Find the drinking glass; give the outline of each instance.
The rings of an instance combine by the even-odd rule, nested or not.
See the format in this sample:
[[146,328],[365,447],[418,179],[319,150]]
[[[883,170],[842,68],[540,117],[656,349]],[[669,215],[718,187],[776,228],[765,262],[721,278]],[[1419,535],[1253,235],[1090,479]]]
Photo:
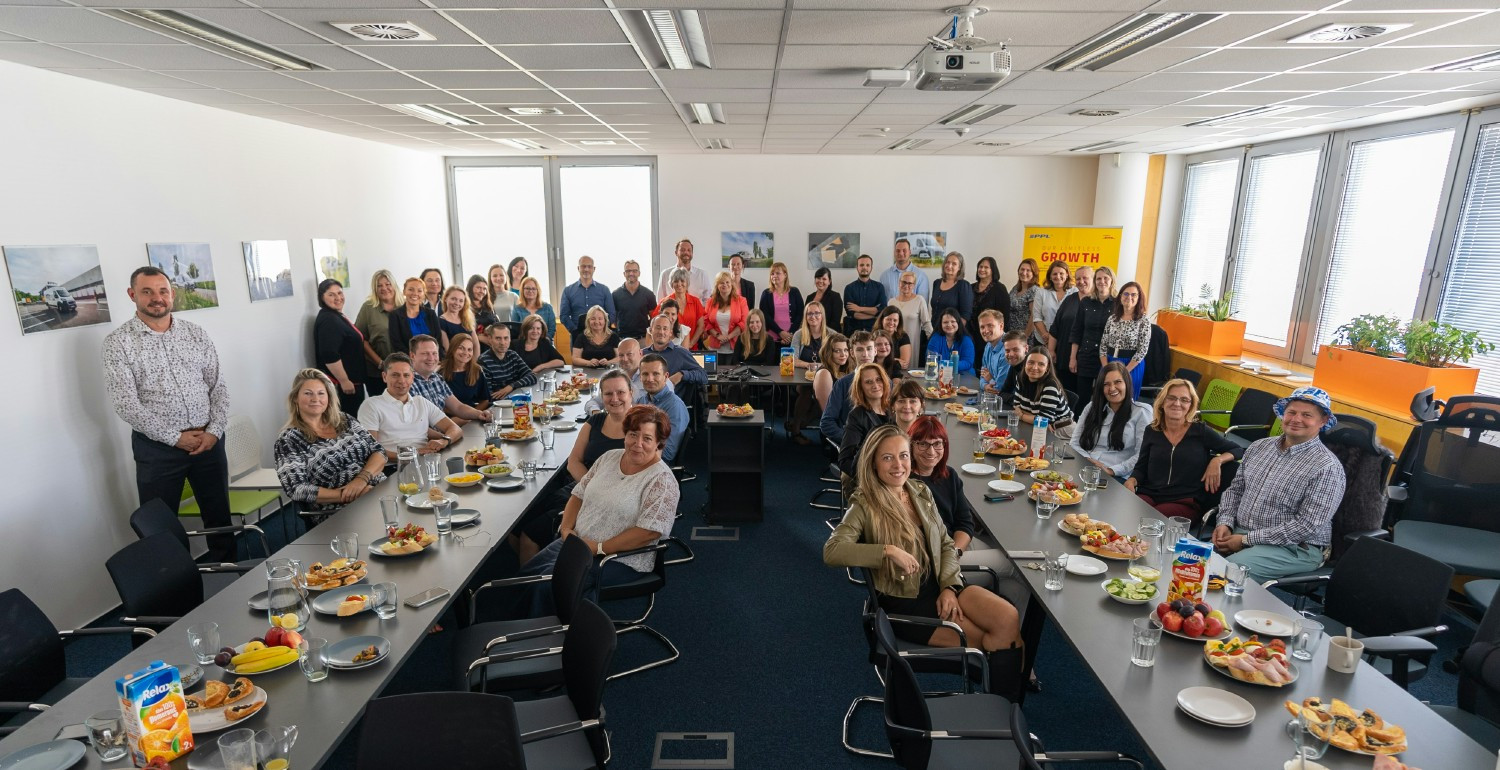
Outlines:
[[111,762],[122,759],[127,755],[126,736],[122,727],[122,713],[118,708],[96,713],[84,721],[89,741],[102,762]]
[[1162,628],[1154,623],[1150,618],[1135,618],[1132,622],[1132,640],[1131,663],[1136,666],[1149,668],[1154,666],[1157,651],[1162,633]]
[[1150,533],[1161,535],[1165,535],[1165,521],[1156,517],[1146,517],[1144,516],[1139,518],[1138,525],[1138,534],[1143,535]]
[[1001,480],[1013,480],[1016,472],[1016,463],[1014,459],[1007,458],[1000,461],[998,474]]
[[518,467],[522,470],[523,479],[530,481],[536,479],[537,463],[531,460],[525,460],[518,463]]
[[1082,489],[1092,489],[1097,488],[1098,481],[1101,474],[1101,469],[1096,466],[1089,465],[1082,468],[1079,473]]
[[929,387],[938,379],[938,372],[939,358],[936,353],[929,353],[926,359],[926,363],[924,371],[924,381]]
[[1164,535],[1164,547],[1169,547],[1175,549],[1176,543],[1181,539],[1187,536],[1191,522],[1187,517],[1175,516],[1167,519]]
[[320,682],[327,678],[330,670],[324,654],[327,643],[326,639],[314,637],[304,637],[302,642],[298,644],[299,658],[299,665],[309,682]]
[[1056,511],[1059,506],[1058,502],[1050,502],[1039,499],[1036,502],[1036,507],[1037,517],[1042,520],[1048,520],[1052,514]]
[[550,451],[554,449],[555,443],[555,431],[552,427],[548,426],[542,429],[540,437],[541,443],[544,451]]
[[330,543],[330,548],[335,556],[351,560],[357,559],[360,554],[360,535],[356,532],[345,532],[334,537]]
[[1018,429],[1019,423],[1019,416],[1013,410],[1006,415],[1006,425],[1009,432],[1014,436]]
[[399,526],[400,506],[399,497],[394,495],[385,495],[380,498],[381,511],[384,524],[387,529]]
[[372,602],[376,615],[382,619],[388,619],[396,617],[398,609],[398,590],[395,582],[382,582],[372,586]]
[[212,663],[220,647],[220,638],[218,625],[212,621],[191,626],[187,630],[188,642],[199,665],[207,665]]
[[987,445],[987,441],[981,433],[976,432],[972,453],[974,463],[981,463],[986,459]]
[[1060,554],[1054,555],[1048,554],[1044,560],[1044,587],[1048,590],[1062,590],[1064,577],[1068,558],[1067,554]]
[[296,741],[298,733],[296,725],[284,727],[279,726],[261,730],[255,733],[255,744],[257,756],[262,770],[290,770],[290,750]]
[[436,530],[439,535],[448,534],[452,528],[451,524],[452,512],[455,505],[455,501],[446,499],[440,502],[434,502],[432,507],[436,518]]
[[420,462],[422,470],[422,474],[429,487],[435,485],[442,478],[444,469],[443,458],[437,453],[429,453],[420,457]]
[[500,410],[497,406],[492,412],[492,417],[495,421],[484,423],[484,429],[486,436],[486,446],[495,446],[498,439],[499,426],[498,422]]
[[1310,661],[1322,639],[1324,632],[1324,625],[1317,621],[1309,618],[1295,618],[1296,628],[1293,639],[1295,644],[1290,656],[1303,661]]
[[1243,565],[1230,562],[1225,565],[1225,581],[1224,592],[1226,596],[1240,596],[1244,593],[1245,583],[1248,573],[1248,568]]
[[1316,760],[1321,758],[1327,750],[1333,730],[1326,727],[1317,732],[1312,727],[1318,717],[1309,715],[1311,710],[1305,708],[1299,715],[1288,722],[1286,726],[1286,731],[1294,746],[1295,753],[1292,762],[1286,765],[1294,770],[1300,770],[1306,766],[1306,760]]
[[221,760],[224,770],[257,770],[256,763],[255,731],[248,728],[239,728],[223,733],[217,740]]

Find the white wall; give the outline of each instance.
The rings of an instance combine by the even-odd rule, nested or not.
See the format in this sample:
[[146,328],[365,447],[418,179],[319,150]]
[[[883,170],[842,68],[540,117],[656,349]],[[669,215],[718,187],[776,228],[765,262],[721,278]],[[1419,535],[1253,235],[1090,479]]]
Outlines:
[[[1099,226],[1122,226],[1121,247],[1116,282],[1116,287],[1132,280],[1143,281],[1142,277],[1136,275],[1145,189],[1148,175],[1149,155],[1142,153],[1111,153],[1098,156],[1097,181],[1093,224]],[[1153,310],[1155,296],[1148,294],[1148,302]]]
[[[351,262],[350,314],[368,292],[369,276],[381,266],[409,276],[425,265],[450,263],[441,158],[0,62],[0,99],[8,118],[0,122],[0,243],[12,245],[97,244],[113,315],[111,324],[22,335],[12,307],[0,311],[0,349],[12,366],[6,380],[4,475],[11,480],[0,508],[0,530],[8,533],[0,561],[0,587],[21,587],[62,627],[85,622],[117,603],[103,563],[114,550],[134,539],[126,519],[137,504],[128,427],[115,415],[105,394],[98,359],[102,338],[133,310],[125,294],[129,273],[145,263],[145,242],[210,242],[222,306],[182,314],[214,337],[231,394],[231,412],[252,416],[263,436],[263,462],[270,463],[270,443],[285,420],[284,399],[293,371],[310,363],[310,321],[316,310],[309,238],[345,238]],[[295,297],[250,304],[239,242],[251,239],[287,239],[292,253]]]
[[[657,256],[658,271],[673,263],[672,245],[683,236],[695,242],[695,265],[712,275],[721,268],[720,231],[774,231],[778,260],[787,264],[792,283],[806,293],[814,288],[807,258],[809,232],[860,232],[862,252],[874,257],[876,276],[891,265],[895,231],[947,231],[949,248],[965,254],[966,277],[972,281],[975,262],[982,256],[994,256],[1006,283],[1013,283],[1021,251],[1024,226],[1040,224],[1087,224],[1094,221],[1096,165],[1094,158],[1009,157],[731,156],[663,156],[659,158],[660,238],[663,253]],[[758,291],[768,286],[768,269],[746,270]],[[836,291],[857,277],[853,269],[833,271]],[[613,286],[619,277],[601,276]]]

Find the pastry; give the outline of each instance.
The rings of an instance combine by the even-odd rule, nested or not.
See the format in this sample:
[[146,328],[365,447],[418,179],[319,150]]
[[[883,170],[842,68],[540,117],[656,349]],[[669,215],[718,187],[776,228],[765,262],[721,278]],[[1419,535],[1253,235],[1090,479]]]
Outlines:
[[230,705],[242,700],[252,694],[255,690],[255,686],[251,680],[245,677],[239,677],[229,686],[227,694],[221,705]]
[[252,715],[265,706],[266,700],[257,701],[257,702],[235,705],[225,709],[224,714],[227,719],[231,721],[238,721]]
[[216,707],[224,704],[228,695],[230,690],[229,685],[223,682],[215,680],[211,680],[205,683],[205,689],[202,698],[203,706],[210,708]]

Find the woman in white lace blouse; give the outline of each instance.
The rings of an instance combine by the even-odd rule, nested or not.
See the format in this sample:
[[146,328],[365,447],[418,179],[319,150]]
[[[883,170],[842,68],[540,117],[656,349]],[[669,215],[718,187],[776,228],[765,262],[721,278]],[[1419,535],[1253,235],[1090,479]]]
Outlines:
[[384,478],[385,455],[378,443],[353,417],[340,411],[337,390],[326,374],[310,367],[298,372],[287,398],[289,421],[273,446],[276,470],[284,492],[305,511],[324,513],[331,512],[369,492]]

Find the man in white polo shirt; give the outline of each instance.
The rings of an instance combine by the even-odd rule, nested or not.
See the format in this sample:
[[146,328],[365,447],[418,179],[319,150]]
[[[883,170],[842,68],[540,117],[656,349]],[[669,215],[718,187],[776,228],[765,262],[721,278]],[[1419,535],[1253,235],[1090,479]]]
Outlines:
[[387,390],[379,396],[367,398],[359,409],[358,420],[385,449],[389,456],[394,457],[397,448],[408,445],[417,447],[422,454],[440,451],[462,439],[462,431],[444,413],[440,407],[424,398],[413,396],[411,392],[414,371],[410,357],[398,352],[388,356],[382,363],[382,377]]

